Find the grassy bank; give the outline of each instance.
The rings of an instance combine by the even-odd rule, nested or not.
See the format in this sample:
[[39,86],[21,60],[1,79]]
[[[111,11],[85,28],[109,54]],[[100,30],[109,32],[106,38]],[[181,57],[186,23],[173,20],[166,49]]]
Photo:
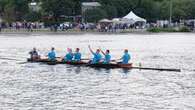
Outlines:
[[28,31],[25,29],[15,30],[17,29],[2,29],[2,32],[1,30],[0,34],[21,34],[25,33],[23,34],[33,33],[37,33],[42,34],[40,33],[47,34],[56,33],[56,34],[60,33],[58,34],[89,34],[87,33],[94,34],[118,34],[133,33],[143,33],[147,32],[146,29],[127,29],[123,30],[121,29],[113,32],[113,31],[104,32],[100,32],[97,30],[87,30],[81,31],[77,29],[70,29],[62,31],[63,30],[59,30],[55,32],[56,31],[52,31],[48,28],[44,28],[46,29],[33,29],[33,31]]
[[158,28],[154,27],[156,28],[150,28],[146,30],[149,32],[157,33],[162,32],[191,32],[191,30],[190,29],[186,27],[174,28]]

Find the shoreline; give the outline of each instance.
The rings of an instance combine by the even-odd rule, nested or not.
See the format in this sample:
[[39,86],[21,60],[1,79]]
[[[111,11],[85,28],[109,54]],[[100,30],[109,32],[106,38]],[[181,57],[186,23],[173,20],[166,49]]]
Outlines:
[[153,32],[149,32],[145,29],[132,29],[124,30],[120,30],[116,32],[99,32],[95,30],[81,31],[75,30],[59,31],[55,32],[47,30],[35,30],[31,32],[32,31],[20,30],[9,30],[5,29],[7,30],[2,30],[0,33],[0,35],[8,35],[19,34],[23,35],[40,34],[42,35],[43,34],[47,35],[48,34],[66,35],[79,35],[90,34],[105,35],[115,35],[130,34],[141,34],[141,35],[145,34],[149,35],[150,34],[157,34],[172,33],[184,33],[195,34],[195,32],[157,32],[159,33]]
[[134,34],[142,34],[151,33],[149,32],[148,32],[144,29],[140,29],[136,30],[132,29],[124,30],[118,30],[115,32],[99,32],[96,30],[89,30],[85,31],[73,30],[61,31],[61,30],[56,32],[48,30],[35,30],[31,31],[21,30],[11,30],[5,29],[7,30],[2,30],[0,33],[0,35],[7,34],[59,34],[70,35],[68,34],[72,35],[76,35],[91,34],[98,34],[102,35],[103,34],[110,35],[125,34],[133,33]]

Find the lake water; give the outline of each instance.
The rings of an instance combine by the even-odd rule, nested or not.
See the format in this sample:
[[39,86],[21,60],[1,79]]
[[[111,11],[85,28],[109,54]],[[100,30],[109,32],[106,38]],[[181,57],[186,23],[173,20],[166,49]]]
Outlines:
[[[88,34],[76,35],[46,34],[20,34],[16,35],[12,34],[0,34],[0,109],[3,110],[71,110],[195,110],[195,34],[185,33],[179,33],[169,34],[165,33],[163,34],[134,34],[112,35],[100,35]],[[182,70],[181,72],[174,72],[142,70],[132,70],[126,71],[119,69],[113,69],[109,70],[101,69],[95,69],[87,67],[76,67],[68,65],[48,65],[37,63],[20,63],[26,61],[26,58],[29,57],[28,53],[33,47],[37,47],[41,55],[46,55],[52,46],[56,47],[57,56],[63,56],[66,52],[66,48],[80,48],[84,58],[90,58],[91,55],[87,47],[89,44],[94,49],[100,47],[104,50],[110,48],[113,60],[114,59],[120,58],[124,49],[129,49],[132,56],[132,61],[136,67],[140,62],[143,67],[168,68],[178,68]]]

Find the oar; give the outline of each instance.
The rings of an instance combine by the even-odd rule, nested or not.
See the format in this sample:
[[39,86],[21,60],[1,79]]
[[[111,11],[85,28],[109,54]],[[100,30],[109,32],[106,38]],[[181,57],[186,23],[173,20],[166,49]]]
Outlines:
[[132,67],[132,69],[136,69],[145,70],[151,70],[164,71],[168,71],[181,72],[181,69],[177,69],[165,68],[155,68],[141,67]]
[[168,71],[181,72],[181,69],[177,69],[169,68],[154,68],[146,67],[142,67],[142,65],[143,64],[139,63],[139,67],[134,66],[136,67],[132,67],[132,69],[136,69],[145,70],[151,70],[164,71]]
[[[181,69],[165,68],[157,68],[145,67],[141,67],[142,65],[143,64],[139,63],[139,67],[134,66],[130,68],[134,69],[147,70],[151,70],[164,71],[170,71],[181,72]],[[117,64],[117,60],[111,60],[112,62],[116,62]]]
[[[139,67],[134,66],[136,67],[130,67],[133,69],[148,70],[152,70],[163,71],[170,71],[181,72],[181,69],[165,68],[155,68],[145,67],[141,67],[142,65],[143,64],[139,63]],[[116,61],[120,59],[115,59],[117,60],[110,60],[113,62],[119,63]]]
[[25,64],[30,62],[25,61],[27,62],[20,62],[16,64]]
[[82,58],[84,59],[80,59],[83,60],[92,60],[88,58]]
[[12,58],[0,57],[0,59],[7,60],[18,61],[22,61],[17,59]]
[[[84,60],[92,60],[89,58],[82,58],[81,61]],[[63,59],[63,57],[57,57],[55,58]]]
[[[10,58],[0,57],[0,59],[6,60],[17,61],[22,61],[17,59],[11,58]],[[16,64],[24,64],[29,62],[24,61],[26,62],[20,62]]]

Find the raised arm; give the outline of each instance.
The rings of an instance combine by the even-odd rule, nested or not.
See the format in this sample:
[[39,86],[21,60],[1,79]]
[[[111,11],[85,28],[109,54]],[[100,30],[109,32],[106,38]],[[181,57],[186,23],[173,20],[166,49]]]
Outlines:
[[103,55],[107,55],[106,54],[99,46],[99,49]]
[[123,55],[119,60],[121,60],[125,57]]
[[94,54],[94,52],[91,48],[89,44],[88,47],[91,53]]

